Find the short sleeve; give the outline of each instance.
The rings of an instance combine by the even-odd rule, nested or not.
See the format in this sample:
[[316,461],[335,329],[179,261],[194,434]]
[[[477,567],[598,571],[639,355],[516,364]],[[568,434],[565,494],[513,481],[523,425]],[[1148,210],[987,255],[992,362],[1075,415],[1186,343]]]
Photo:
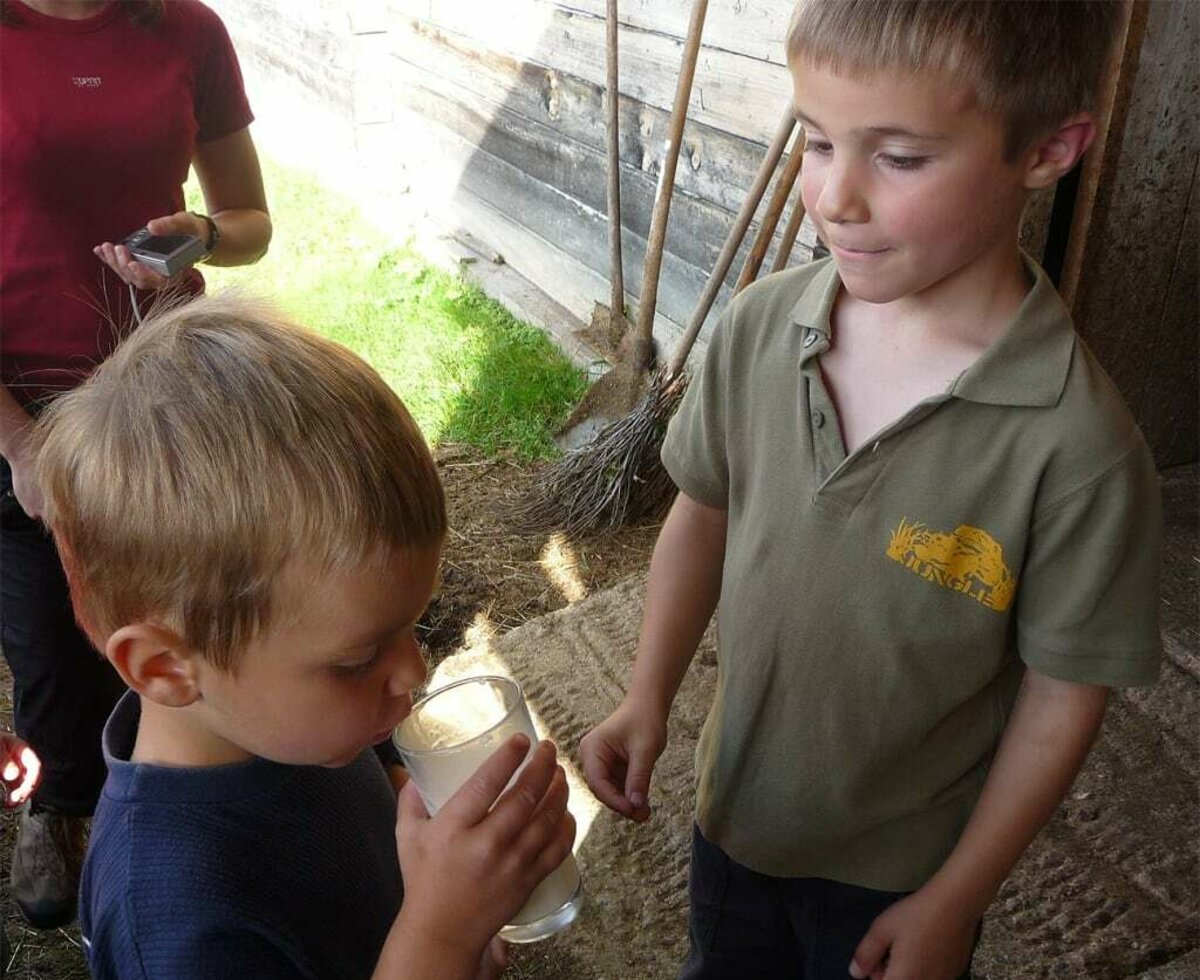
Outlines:
[[1162,540],[1161,494],[1157,474],[1147,447],[1140,443],[1096,479],[1074,490],[1034,519],[1028,551],[1018,586],[1017,637],[1021,657],[1029,667],[1058,679],[1113,687],[1152,684],[1158,675],[1161,653],[1158,611]]
[[196,142],[203,143],[222,138],[247,127],[254,118],[246,94],[237,56],[226,28],[217,15],[204,8],[205,16],[201,24],[203,37],[195,96],[195,110],[198,127]]
[[726,440],[729,387],[727,382],[729,370],[729,337],[733,328],[735,302],[723,314],[717,324],[701,369],[692,379],[678,410],[669,425],[661,454],[663,464],[681,491],[701,504],[720,509],[727,509],[729,476]]

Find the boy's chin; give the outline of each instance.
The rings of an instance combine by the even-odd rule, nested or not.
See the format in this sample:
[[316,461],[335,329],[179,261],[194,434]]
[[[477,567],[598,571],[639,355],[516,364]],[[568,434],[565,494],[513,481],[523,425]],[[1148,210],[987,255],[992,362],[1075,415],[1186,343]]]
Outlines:
[[877,280],[873,281],[857,275],[844,273],[839,268],[839,272],[843,287],[855,300],[874,305],[885,305],[910,294],[908,291],[894,287],[887,283]]
[[345,767],[355,761],[369,746],[365,746],[358,749],[333,759],[312,764],[318,765],[324,768],[336,769]]

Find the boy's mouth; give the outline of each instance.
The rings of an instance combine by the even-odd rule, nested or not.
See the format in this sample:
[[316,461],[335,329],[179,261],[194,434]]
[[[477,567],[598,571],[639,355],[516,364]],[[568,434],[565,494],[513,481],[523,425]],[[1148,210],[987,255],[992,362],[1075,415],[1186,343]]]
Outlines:
[[851,258],[866,258],[881,255],[889,251],[888,247],[872,248],[852,247],[836,243],[829,243],[829,247],[835,255]]

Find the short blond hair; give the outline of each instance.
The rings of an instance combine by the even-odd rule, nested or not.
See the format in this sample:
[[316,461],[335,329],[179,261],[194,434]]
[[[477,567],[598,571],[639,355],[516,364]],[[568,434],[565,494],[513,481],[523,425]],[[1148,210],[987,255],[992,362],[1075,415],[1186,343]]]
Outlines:
[[1092,108],[1101,75],[1122,16],[1118,0],[800,0],[793,14],[786,47],[789,61],[800,58],[842,74],[860,76],[886,68],[958,78],[972,87],[982,108],[999,114],[1005,123],[1005,154],[1009,159],[1073,114]]
[[277,611],[276,581],[289,562],[300,560],[327,569],[383,559],[396,549],[413,550],[440,545],[446,531],[445,496],[430,452],[404,404],[371,367],[347,349],[297,326],[260,302],[224,296],[199,299],[148,318],[82,386],[56,400],[38,421],[38,477],[46,499],[46,517],[62,552],[79,621],[101,643],[122,625],[149,621],[167,627],[220,668],[233,670],[244,646],[269,626]]

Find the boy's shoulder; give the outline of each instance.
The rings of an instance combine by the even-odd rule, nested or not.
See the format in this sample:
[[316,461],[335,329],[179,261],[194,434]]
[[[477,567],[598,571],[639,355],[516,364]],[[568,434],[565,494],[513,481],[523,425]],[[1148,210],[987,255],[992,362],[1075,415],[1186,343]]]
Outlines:
[[[141,711],[137,696],[130,692],[117,705],[104,732],[104,749],[109,772],[93,824],[87,864],[98,869],[107,863],[119,867],[125,860],[131,887],[138,888],[137,878],[174,878],[179,889],[254,889],[256,871],[296,851],[302,864],[307,840],[320,842],[322,853],[366,847],[394,855],[394,794],[376,755],[369,749],[345,767],[291,766],[256,758],[243,763],[202,768],[149,765],[128,761]],[[351,837],[340,830],[351,827]]]
[[[401,889],[394,834],[395,804],[390,786],[374,753],[368,750],[347,767],[286,766],[261,760],[203,771],[114,762],[97,812],[81,885],[81,927],[92,948],[88,958],[96,965],[118,962],[123,948],[152,946],[164,969],[197,954],[197,943],[212,947],[215,936],[224,947],[265,963],[331,962],[342,942],[322,926],[331,906],[357,911],[344,924],[362,949],[364,963],[376,952],[399,906]],[[260,975],[275,976],[266,966]]]

